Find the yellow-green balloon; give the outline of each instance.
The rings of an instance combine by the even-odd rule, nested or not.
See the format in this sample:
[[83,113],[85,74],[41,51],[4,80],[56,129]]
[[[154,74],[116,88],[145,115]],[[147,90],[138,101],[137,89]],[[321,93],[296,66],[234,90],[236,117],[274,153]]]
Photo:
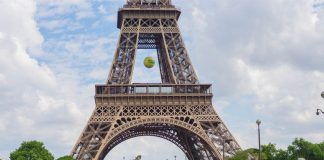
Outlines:
[[148,68],[153,68],[155,64],[155,60],[151,57],[146,57],[144,60],[144,66]]

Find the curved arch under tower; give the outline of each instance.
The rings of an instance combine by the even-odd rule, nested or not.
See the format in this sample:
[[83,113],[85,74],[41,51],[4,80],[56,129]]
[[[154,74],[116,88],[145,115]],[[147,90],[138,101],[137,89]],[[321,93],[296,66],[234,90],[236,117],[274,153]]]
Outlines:
[[162,138],[171,142],[180,148],[184,152],[188,159],[193,159],[200,155],[194,155],[198,153],[191,153],[188,143],[190,143],[193,141],[197,141],[201,142],[199,147],[203,147],[208,148],[205,153],[207,155],[211,158],[213,154],[218,155],[209,151],[213,151],[212,146],[208,145],[208,141],[207,137],[200,136],[197,132],[196,128],[188,127],[188,122],[183,121],[175,119],[163,118],[158,119],[152,118],[146,119],[140,119],[132,121],[131,125],[125,124],[128,127],[122,126],[118,126],[122,128],[121,130],[117,128],[118,132],[114,133],[108,143],[104,143],[104,147],[99,155],[99,159],[103,159],[113,148],[122,142],[127,140],[133,138],[141,136],[153,136],[157,137]]

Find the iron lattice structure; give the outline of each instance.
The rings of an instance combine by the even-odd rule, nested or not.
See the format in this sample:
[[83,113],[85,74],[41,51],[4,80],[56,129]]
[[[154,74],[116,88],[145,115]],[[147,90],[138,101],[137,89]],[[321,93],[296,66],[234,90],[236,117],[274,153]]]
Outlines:
[[[189,160],[223,160],[223,155],[228,158],[241,148],[215,111],[212,104],[212,90],[210,84],[199,84],[198,78],[191,63],[178,26],[178,19],[181,13],[169,0],[128,0],[118,13],[118,27],[121,31],[119,40],[112,65],[106,85],[97,85],[95,99],[96,107],[92,115],[72,151],[71,155],[78,160],[101,160],[117,145],[125,140],[140,136],[154,136],[166,139],[179,147],[185,154]],[[162,84],[132,84],[132,77],[136,52],[139,49],[157,49]]]

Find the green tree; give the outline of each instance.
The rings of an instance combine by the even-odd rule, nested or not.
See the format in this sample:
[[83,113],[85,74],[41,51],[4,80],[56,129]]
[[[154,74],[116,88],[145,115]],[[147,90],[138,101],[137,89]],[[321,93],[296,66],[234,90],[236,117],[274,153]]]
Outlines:
[[288,148],[289,160],[294,160],[301,157],[306,159],[309,160],[323,160],[324,158],[324,153],[321,149],[320,146],[322,145],[318,144],[314,144],[307,141],[301,138],[298,138],[293,141],[292,145],[288,146]]
[[[250,156],[254,157],[258,157],[258,149],[252,148],[249,149],[237,152],[235,156],[232,157],[228,160],[247,160]],[[264,157],[261,159],[265,159],[266,156],[264,152],[263,154],[262,152],[261,157]]]
[[324,140],[323,142],[318,144],[322,152],[324,153]]
[[246,150],[242,151],[240,151],[236,153],[237,154],[229,159],[230,160],[246,160],[248,158],[248,154]]
[[27,142],[23,142],[19,148],[10,154],[10,160],[54,160],[54,158],[52,154],[47,150],[42,142],[34,141],[29,141]]
[[270,160],[275,160],[277,153],[278,155],[278,150],[276,148],[275,144],[268,143],[270,144],[266,145],[262,145],[261,149],[265,156],[264,155],[263,159]]
[[277,149],[275,144],[268,143],[270,144],[266,145],[262,145],[262,152],[264,155],[263,154],[262,159],[269,160],[288,160],[289,157],[287,151],[281,149]]
[[280,149],[277,151],[277,156],[276,154],[274,160],[288,160],[288,158],[289,156],[287,151]]
[[[307,160],[324,160],[324,142],[318,144],[314,144],[305,140],[301,138],[294,140],[287,150],[277,149],[276,148],[275,144],[271,144],[265,145],[262,146],[262,160],[297,160],[297,158],[304,158]],[[258,157],[258,150],[256,149],[250,149],[242,151],[241,151],[237,153],[234,157],[230,158],[230,160],[247,160],[248,156],[248,155],[252,155],[254,157]]]
[[72,156],[64,156],[57,159],[58,160],[74,160]]

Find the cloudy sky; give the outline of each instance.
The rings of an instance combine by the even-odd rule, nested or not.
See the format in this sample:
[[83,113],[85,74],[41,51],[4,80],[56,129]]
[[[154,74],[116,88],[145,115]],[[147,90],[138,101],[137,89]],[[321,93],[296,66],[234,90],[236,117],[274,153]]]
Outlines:
[[[193,63],[202,83],[212,83],[214,91],[214,106],[243,148],[257,147],[256,119],[262,119],[262,143],[275,143],[279,147],[285,148],[297,137],[302,137],[310,141],[318,143],[324,140],[324,116],[315,116],[316,108],[324,108],[324,100],[319,97],[324,88],[324,17],[323,0],[175,0],[174,3],[184,12],[179,22]],[[23,140],[42,140],[49,150],[58,157],[69,153],[94,108],[94,85],[105,83],[116,45],[119,31],[116,27],[116,11],[123,5],[124,0],[0,0],[0,158],[7,159],[11,151],[15,150]],[[185,159],[180,150],[169,142],[157,138],[141,137],[123,143],[115,148],[106,158],[115,160],[133,157],[138,154],[142,154],[144,160],[164,160],[177,155],[179,159]],[[159,82],[159,76],[157,67],[151,70],[144,69],[141,63],[146,55],[154,55],[153,51],[141,51],[142,55],[137,57],[134,82]]]

